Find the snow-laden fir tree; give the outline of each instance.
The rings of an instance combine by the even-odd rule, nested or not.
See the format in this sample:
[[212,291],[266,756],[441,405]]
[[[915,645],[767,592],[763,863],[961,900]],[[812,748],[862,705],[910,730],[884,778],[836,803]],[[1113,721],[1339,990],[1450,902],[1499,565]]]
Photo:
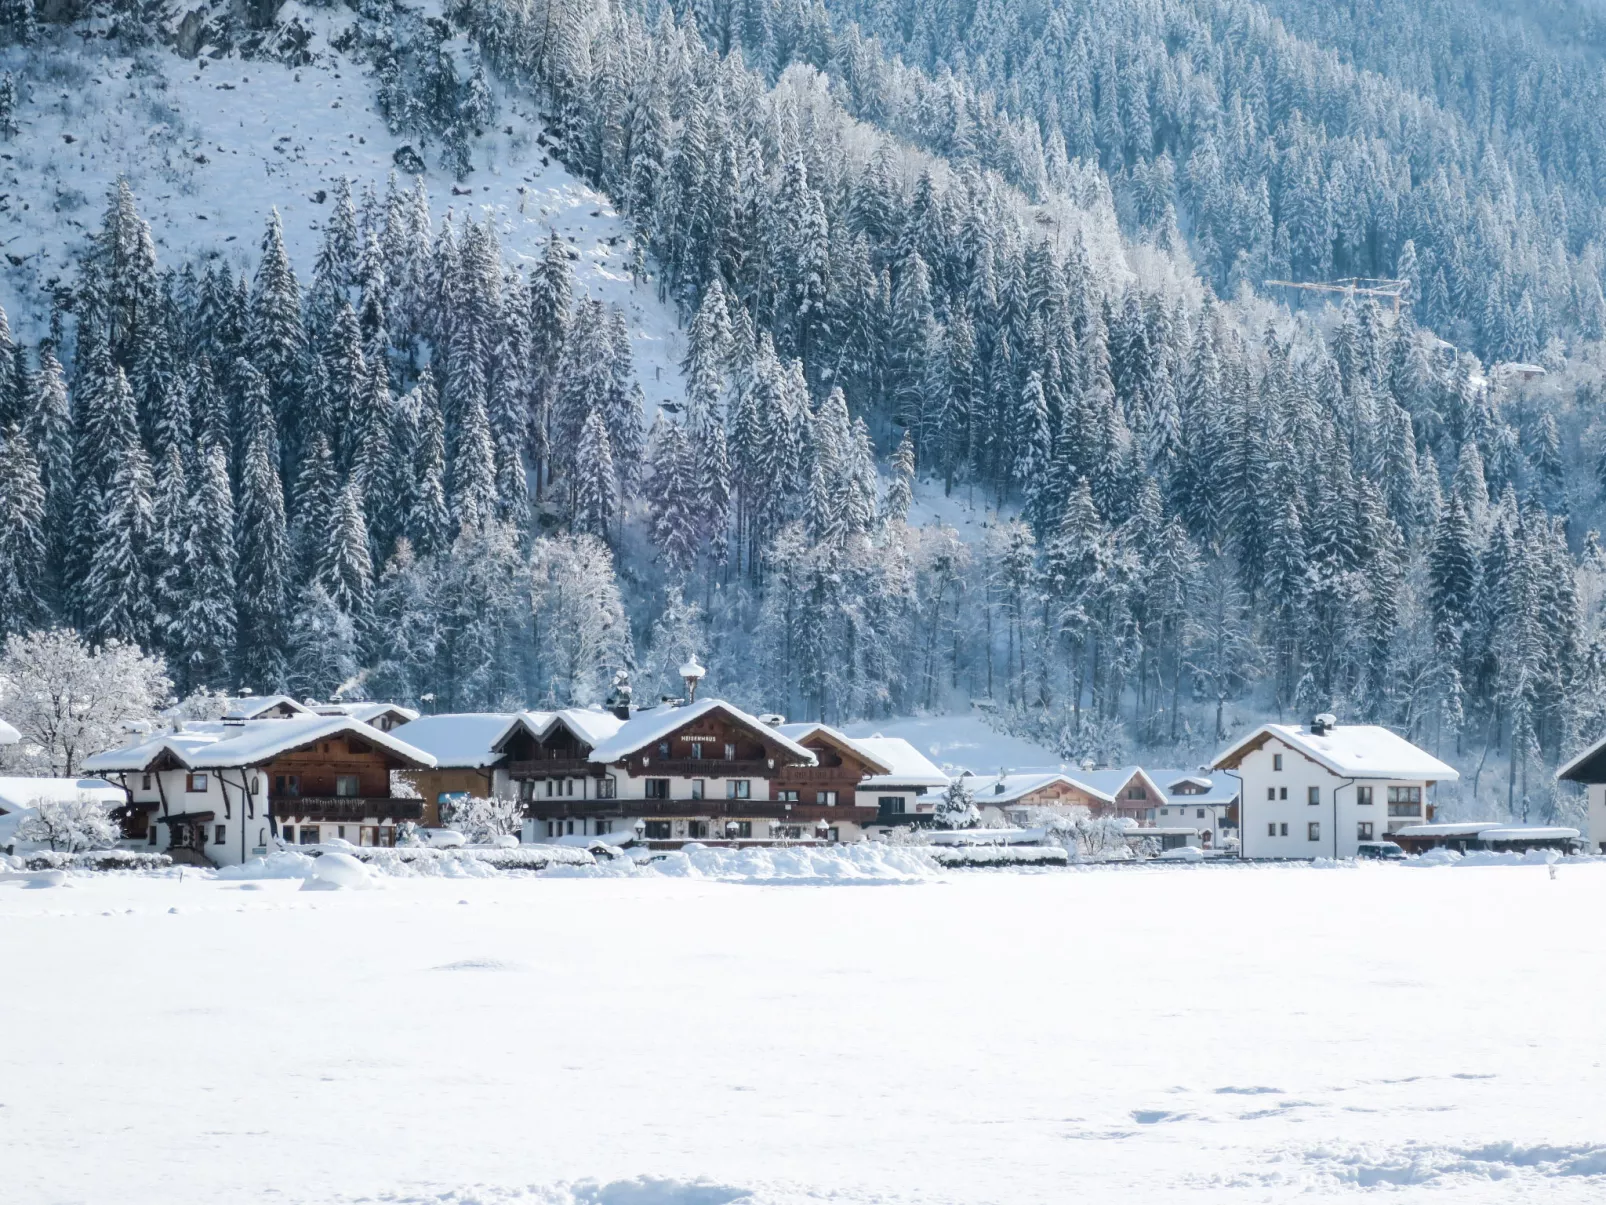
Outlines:
[[[232,685],[236,632],[235,579],[236,575],[235,516],[227,463],[222,448],[203,448],[198,458],[197,477],[190,501],[184,552],[184,599],[171,636],[175,654],[173,668],[182,691],[202,687],[223,688]],[[260,447],[265,441],[260,433],[253,442]]]
[[236,664],[238,681],[261,693],[282,689],[286,681],[287,612],[292,568],[282,486],[277,467],[266,440],[258,434],[247,447],[242,468],[236,518],[235,546],[238,559]]
[[574,459],[574,508],[571,522],[575,532],[593,535],[604,541],[610,540],[619,506],[619,487],[614,468],[611,440],[599,412],[594,409],[584,421]]
[[49,614],[46,592],[47,583],[46,496],[37,461],[20,428],[14,423],[0,433],[0,636],[30,630],[45,623]]

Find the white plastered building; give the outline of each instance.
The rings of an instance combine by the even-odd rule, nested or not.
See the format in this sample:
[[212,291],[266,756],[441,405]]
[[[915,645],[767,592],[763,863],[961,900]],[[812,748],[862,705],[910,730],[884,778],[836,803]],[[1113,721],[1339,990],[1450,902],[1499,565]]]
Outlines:
[[1385,727],[1370,725],[1340,725],[1324,714],[1307,726],[1267,724],[1232,745],[1215,758],[1211,769],[1233,773],[1241,782],[1239,817],[1242,857],[1253,859],[1301,859],[1354,857],[1361,842],[1386,840],[1390,831],[1431,819],[1430,789],[1438,782],[1457,780],[1457,771]]

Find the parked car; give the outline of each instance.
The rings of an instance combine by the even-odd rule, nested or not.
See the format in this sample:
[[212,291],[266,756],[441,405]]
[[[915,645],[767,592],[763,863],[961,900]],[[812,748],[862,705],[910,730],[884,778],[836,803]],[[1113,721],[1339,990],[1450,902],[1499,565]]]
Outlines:
[[1397,860],[1402,859],[1406,856],[1403,849],[1393,842],[1385,841],[1373,841],[1369,842],[1360,842],[1357,847],[1357,857],[1363,859],[1386,860]]

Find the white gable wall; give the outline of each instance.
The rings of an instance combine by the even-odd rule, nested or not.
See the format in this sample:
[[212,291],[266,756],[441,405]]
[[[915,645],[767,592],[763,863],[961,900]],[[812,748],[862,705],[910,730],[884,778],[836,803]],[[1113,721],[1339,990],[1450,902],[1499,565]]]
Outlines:
[[[1396,828],[1426,820],[1427,780],[1351,778],[1336,775],[1274,735],[1242,759],[1236,771],[1241,777],[1240,830],[1244,858],[1298,859],[1354,856],[1361,838],[1359,825],[1370,824],[1372,841],[1386,839],[1391,824]],[[1388,787],[1409,786],[1423,790],[1419,816],[1389,816]],[[1357,786],[1371,786],[1373,803],[1361,805]],[[1317,789],[1317,804],[1308,802],[1311,787]],[[1279,754],[1282,769],[1274,768]],[[1311,826],[1317,826],[1313,840]]]

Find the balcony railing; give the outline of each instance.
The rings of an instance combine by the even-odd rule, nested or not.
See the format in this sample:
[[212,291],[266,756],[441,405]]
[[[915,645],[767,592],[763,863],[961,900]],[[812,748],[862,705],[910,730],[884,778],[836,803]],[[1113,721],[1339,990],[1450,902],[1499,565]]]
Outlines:
[[711,758],[660,758],[649,755],[647,763],[641,771],[642,777],[669,776],[736,778],[764,777],[773,773],[772,767],[765,760],[731,760]]
[[592,800],[538,799],[526,804],[526,815],[538,819],[599,816],[604,817],[637,816],[647,818],[728,818],[774,819],[799,823],[825,821],[861,822],[874,815],[874,807],[839,806],[773,801],[718,799],[684,800],[615,799]]
[[529,760],[517,760],[509,762],[509,773],[514,778],[544,777],[558,775],[602,775],[604,768],[600,763],[594,763],[585,758],[546,758]]
[[270,798],[271,810],[276,817],[287,819],[295,817],[321,821],[360,821],[367,819],[402,821],[420,821],[423,817],[423,800],[380,797],[274,796]]

